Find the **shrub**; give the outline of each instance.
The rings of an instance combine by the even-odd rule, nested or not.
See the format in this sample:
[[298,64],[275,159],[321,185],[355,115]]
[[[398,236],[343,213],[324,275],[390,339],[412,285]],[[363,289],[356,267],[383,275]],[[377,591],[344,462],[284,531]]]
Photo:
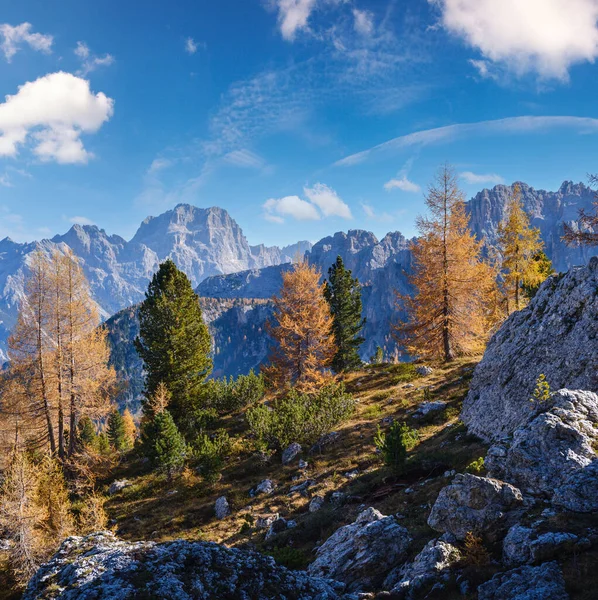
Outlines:
[[231,453],[233,445],[233,441],[227,433],[223,430],[219,430],[211,437],[205,434],[199,435],[193,444],[192,453],[193,460],[200,468],[202,476],[208,481],[212,482],[217,480],[224,466],[225,460]]
[[252,369],[248,375],[239,375],[236,380],[231,376],[229,380],[225,379],[211,380],[206,383],[204,394],[206,405],[214,408],[218,413],[223,414],[238,410],[247,406],[255,405],[264,397],[265,391],[265,382],[262,374],[255,374]]
[[550,386],[544,374],[540,374],[536,382],[536,385],[533,393],[533,397],[529,400],[534,403],[542,403],[547,401],[550,397]]
[[332,383],[323,387],[315,394],[300,393],[293,389],[285,396],[275,401],[272,407],[258,406],[247,411],[247,419],[250,429],[256,440],[257,446],[283,448],[294,442],[302,444],[311,444],[350,416],[355,406],[355,401],[352,395],[347,393],[343,384]]
[[382,454],[386,465],[398,474],[402,472],[404,468],[407,456],[407,452],[413,448],[418,442],[418,435],[417,431],[410,428],[404,423],[395,422],[391,426],[387,434],[381,431],[379,425],[373,441]]
[[170,479],[174,473],[181,470],[184,465],[187,453],[187,447],[183,437],[176,426],[172,417],[168,410],[164,410],[163,412],[156,414],[146,429],[145,433],[146,437],[145,445],[147,449],[150,460],[161,470],[167,473]]
[[297,548],[296,548],[286,546],[281,548],[275,547],[271,550],[266,552],[266,554],[272,557],[279,564],[289,569],[297,570],[306,568],[310,561],[305,552]]
[[480,457],[477,459],[472,461],[466,468],[466,472],[474,474],[479,474],[483,472],[485,467],[484,461],[484,457]]
[[490,561],[490,557],[489,553],[483,544],[483,540],[472,532],[468,532],[465,537],[464,544],[464,554],[462,562],[464,565],[479,567],[487,565]]

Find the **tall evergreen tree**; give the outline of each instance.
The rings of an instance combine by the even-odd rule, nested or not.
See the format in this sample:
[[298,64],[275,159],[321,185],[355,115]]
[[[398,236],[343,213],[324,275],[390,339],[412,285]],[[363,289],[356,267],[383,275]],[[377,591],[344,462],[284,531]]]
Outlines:
[[547,277],[541,271],[541,264],[536,258],[543,247],[539,229],[531,227],[529,218],[523,207],[519,185],[515,185],[507,207],[507,217],[498,227],[498,245],[502,255],[503,288],[507,303],[507,314],[524,307],[526,300],[522,290],[524,286],[537,286]]
[[78,432],[79,442],[85,447],[97,447],[98,441],[98,436],[96,432],[92,420],[86,416],[81,418],[78,424]]
[[203,319],[198,297],[195,293],[187,276],[177,268],[173,261],[169,259],[162,264],[150,283],[145,298],[139,309],[140,333],[134,344],[145,364],[146,376],[144,392],[147,402],[153,397],[162,382],[171,395],[169,410],[181,431],[185,431],[186,418],[196,410],[201,397],[202,384],[212,369],[210,335]]
[[175,423],[169,411],[165,410],[154,416],[151,428],[151,448],[150,457],[158,468],[166,472],[169,478],[177,471],[183,467],[185,460],[187,447],[183,437],[177,428]]
[[111,446],[116,450],[120,452],[124,451],[127,447],[126,430],[124,420],[119,410],[115,408],[110,415],[108,419],[107,430],[107,435]]
[[355,370],[361,366],[362,362],[359,356],[358,350],[364,339],[360,334],[365,324],[365,320],[362,316],[362,310],[361,287],[357,278],[353,278],[351,271],[345,268],[342,258],[338,256],[335,262],[328,270],[329,277],[324,289],[324,295],[330,306],[331,313],[333,317],[333,331],[336,347],[336,352],[332,362],[332,367],[336,373],[346,372]]

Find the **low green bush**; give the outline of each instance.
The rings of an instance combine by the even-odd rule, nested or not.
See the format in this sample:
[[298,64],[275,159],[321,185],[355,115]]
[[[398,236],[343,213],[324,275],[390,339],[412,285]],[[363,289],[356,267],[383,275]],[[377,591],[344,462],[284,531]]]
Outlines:
[[212,436],[205,434],[200,434],[196,439],[192,445],[192,452],[191,456],[194,463],[199,467],[201,474],[207,481],[212,482],[218,479],[225,463],[226,458],[230,455],[233,445],[233,441],[229,435],[223,430],[219,430]]
[[408,427],[406,423],[395,422],[391,426],[388,433],[384,433],[379,426],[374,437],[374,443],[382,455],[386,465],[398,474],[402,473],[406,462],[408,451],[412,449],[417,443],[419,439],[417,431]]

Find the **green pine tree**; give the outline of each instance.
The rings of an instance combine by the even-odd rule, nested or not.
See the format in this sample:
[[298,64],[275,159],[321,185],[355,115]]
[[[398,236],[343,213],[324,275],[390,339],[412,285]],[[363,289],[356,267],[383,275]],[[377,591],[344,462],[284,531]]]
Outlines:
[[110,442],[106,433],[103,432],[98,435],[98,452],[102,455],[109,455],[111,452]]
[[118,409],[115,408],[109,416],[107,427],[107,433],[108,439],[112,448],[119,452],[126,450],[128,445],[126,437],[126,431],[124,421],[122,416]]
[[165,410],[155,415],[151,429],[151,435],[153,436],[151,453],[154,464],[161,470],[167,473],[170,479],[176,472],[181,470],[185,463],[187,448],[185,441],[178,429],[169,411]]
[[336,353],[332,362],[333,370],[338,373],[346,372],[358,369],[362,364],[358,350],[364,339],[360,334],[365,324],[365,320],[362,316],[362,310],[361,287],[357,279],[352,277],[351,271],[346,269],[339,255],[328,271],[329,280],[325,284],[324,295],[329,304],[333,318],[333,331],[336,347]]
[[95,428],[92,421],[88,416],[83,416],[80,420],[78,424],[78,437],[81,444],[85,447],[95,448],[98,444],[98,436],[96,433]]
[[201,400],[202,385],[212,369],[210,335],[203,319],[198,297],[195,293],[187,276],[177,268],[172,259],[162,263],[149,285],[146,297],[139,309],[140,335],[135,341],[135,346],[145,365],[146,377],[144,394],[147,400],[151,399],[162,382],[171,395],[169,409],[179,429],[187,434],[188,416],[196,410]]
[[377,345],[376,351],[372,357],[370,357],[370,363],[373,364],[382,364],[384,360],[384,352],[381,346]]

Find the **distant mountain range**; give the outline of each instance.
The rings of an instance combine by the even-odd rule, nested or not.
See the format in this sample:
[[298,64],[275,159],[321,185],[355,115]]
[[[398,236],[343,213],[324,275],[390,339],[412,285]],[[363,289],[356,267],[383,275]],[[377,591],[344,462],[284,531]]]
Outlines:
[[[147,217],[130,242],[96,227],[75,225],[65,235],[21,245],[8,239],[0,240],[0,354],[5,348],[5,341],[14,322],[19,300],[22,296],[28,255],[37,248],[48,249],[68,245],[81,260],[94,296],[105,319],[115,314],[108,322],[114,347],[114,359],[119,369],[132,383],[132,391],[139,388],[140,362],[129,344],[136,330],[132,306],[142,300],[150,278],[164,259],[171,258],[186,272],[201,296],[205,314],[215,341],[215,371],[216,375],[241,373],[258,366],[267,357],[268,341],[263,327],[272,310],[269,299],[280,290],[283,273],[296,255],[304,255],[325,274],[339,254],[363,285],[364,315],[367,320],[362,356],[367,359],[380,344],[388,357],[399,357],[400,350],[392,336],[392,325],[399,317],[395,305],[395,292],[408,293],[412,259],[408,240],[399,232],[389,233],[379,241],[373,233],[361,230],[337,233],[321,240],[313,246],[308,242],[298,242],[282,248],[249,245],[240,227],[224,209],[180,205],[157,217]],[[568,248],[561,241],[564,222],[573,223],[580,208],[592,209],[595,193],[585,185],[566,182],[555,192],[536,190],[520,182],[524,206],[535,226],[540,228],[547,252],[557,270],[562,271],[585,262],[598,252],[597,248]],[[483,190],[467,203],[472,231],[490,247],[496,242],[497,227],[503,218],[511,188],[500,184],[490,190]]]

